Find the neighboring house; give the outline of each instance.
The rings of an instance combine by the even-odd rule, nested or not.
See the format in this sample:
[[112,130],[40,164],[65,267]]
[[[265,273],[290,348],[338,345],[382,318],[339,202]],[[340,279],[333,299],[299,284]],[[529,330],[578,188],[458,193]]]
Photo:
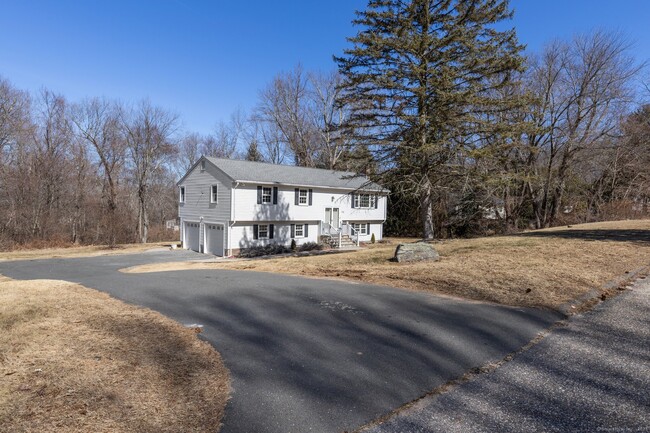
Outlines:
[[245,161],[202,157],[177,184],[179,188],[180,235],[183,248],[221,256],[236,255],[240,249],[272,243],[287,245],[294,239],[297,245],[326,239],[339,246],[338,242],[369,241],[374,233],[376,241],[382,239],[386,212],[388,191],[364,176],[346,172]]

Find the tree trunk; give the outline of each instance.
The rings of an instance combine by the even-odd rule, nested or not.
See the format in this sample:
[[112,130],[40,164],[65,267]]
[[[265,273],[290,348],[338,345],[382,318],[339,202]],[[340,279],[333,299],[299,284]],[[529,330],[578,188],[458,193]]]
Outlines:
[[433,195],[432,186],[429,180],[427,178],[421,190],[420,204],[422,225],[423,229],[423,239],[434,239],[434,223],[432,206],[433,202]]

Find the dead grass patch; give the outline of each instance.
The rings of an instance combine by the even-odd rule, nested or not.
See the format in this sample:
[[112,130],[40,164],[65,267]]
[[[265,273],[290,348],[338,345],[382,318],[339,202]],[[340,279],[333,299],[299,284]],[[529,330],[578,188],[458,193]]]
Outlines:
[[105,245],[75,246],[56,248],[32,249],[19,249],[11,251],[0,251],[0,261],[5,261],[35,259],[64,258],[84,257],[108,255],[128,254],[145,251],[156,248],[168,247],[172,244],[180,244],[175,242],[162,242],[142,244],[125,244],[117,245],[112,248]]
[[14,281],[0,281],[0,431],[20,432],[218,432],[229,391],[228,373],[220,357],[208,343],[199,340],[194,332],[155,312],[127,305],[104,294],[69,282],[49,280]]
[[128,272],[150,272],[192,269],[228,269],[283,273],[314,277],[332,277],[409,289],[422,290],[451,296],[518,306],[545,307],[555,309],[594,288],[599,287],[618,276],[650,264],[650,220],[639,220],[588,224],[527,232],[519,235],[442,241],[434,243],[442,259],[437,262],[407,263],[400,264],[391,261],[397,242],[414,242],[414,239],[390,239],[391,243],[373,244],[362,250],[343,254],[244,261],[221,261],[210,263],[172,263],[140,266],[124,270]]

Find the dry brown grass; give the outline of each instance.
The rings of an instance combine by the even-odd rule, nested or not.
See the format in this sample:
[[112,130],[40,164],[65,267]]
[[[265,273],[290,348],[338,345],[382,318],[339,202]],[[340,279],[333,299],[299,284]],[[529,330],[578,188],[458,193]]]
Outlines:
[[162,242],[142,244],[129,244],[117,245],[112,248],[105,245],[75,246],[56,248],[32,249],[21,249],[10,251],[4,251],[0,252],[0,261],[24,260],[29,259],[69,258],[80,257],[125,254],[141,252],[155,248],[170,247],[171,244],[179,244],[175,242]]
[[104,294],[69,282],[51,280],[11,281],[6,279],[0,283],[0,432],[218,432],[229,391],[228,373],[220,357],[208,343],[200,341],[194,332],[155,312],[127,305]]
[[397,242],[412,242],[414,239],[392,239],[390,244],[376,244],[360,251],[331,255],[240,261],[220,261],[212,263],[183,262],[141,266],[124,270],[128,272],[150,272],[187,269],[230,269],[275,272],[314,277],[332,277],[409,289],[422,290],[452,296],[511,305],[556,308],[590,290],[601,286],[616,277],[650,264],[650,220],[638,220],[588,224],[528,232],[519,235],[443,241],[435,244],[441,256],[441,261],[403,264],[391,261]]

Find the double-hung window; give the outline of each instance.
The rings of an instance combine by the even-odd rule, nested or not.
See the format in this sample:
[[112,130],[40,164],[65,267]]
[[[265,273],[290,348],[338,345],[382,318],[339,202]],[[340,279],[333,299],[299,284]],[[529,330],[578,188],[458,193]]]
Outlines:
[[269,237],[269,225],[267,224],[260,224],[258,230],[258,238],[261,239],[268,239]]
[[185,203],[185,187],[183,186],[182,185],[179,189],[179,202],[181,203]]
[[298,204],[301,205],[307,205],[308,203],[308,190],[306,189],[300,189],[299,192],[299,200]]
[[302,224],[296,224],[295,227],[295,237],[304,237],[304,225]]
[[354,208],[375,208],[376,204],[377,196],[373,194],[355,194],[354,197]]
[[217,203],[218,201],[218,186],[216,185],[211,185],[210,190],[210,203]]
[[268,204],[272,203],[272,188],[270,187],[263,187],[262,190],[262,203],[264,204]]
[[369,224],[367,223],[353,223],[352,225],[357,234],[362,235],[367,235],[369,232]]

